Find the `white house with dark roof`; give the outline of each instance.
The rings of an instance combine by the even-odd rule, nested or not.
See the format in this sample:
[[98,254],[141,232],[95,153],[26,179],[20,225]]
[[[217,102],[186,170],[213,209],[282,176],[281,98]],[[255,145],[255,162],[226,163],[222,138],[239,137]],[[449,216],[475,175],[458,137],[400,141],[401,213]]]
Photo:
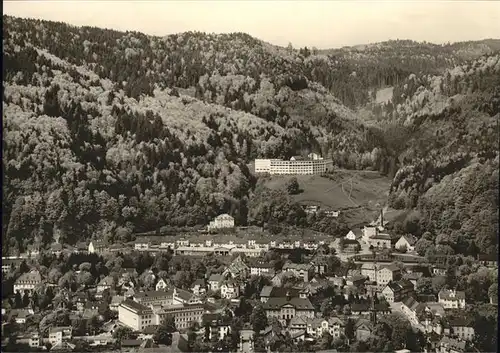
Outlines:
[[445,309],[452,309],[456,308],[461,309],[465,308],[465,292],[461,291],[442,289],[438,294],[438,302],[442,304]]
[[399,281],[390,281],[382,291],[382,294],[389,303],[399,302],[406,298],[414,293],[414,286],[410,281],[406,280],[401,280]]
[[206,293],[207,289],[207,285],[205,280],[203,279],[198,279],[194,281],[191,287],[191,290],[194,295],[199,296],[203,295]]
[[405,248],[409,252],[414,252],[415,250],[415,245],[417,241],[416,237],[412,236],[414,235],[407,234],[400,237],[396,242],[394,247],[397,249],[401,249]]
[[230,279],[228,280],[224,280],[220,286],[221,296],[222,298],[229,299],[235,299],[239,297],[240,295],[240,287],[234,280]]
[[234,218],[228,214],[222,214],[218,216],[212,221],[210,223],[208,226],[208,230],[211,231],[211,230],[226,229],[234,228],[235,225]]
[[311,336],[316,338],[320,338],[323,334],[328,333],[335,338],[340,338],[344,333],[345,324],[343,320],[342,320],[337,317],[332,317],[328,319],[320,318],[316,318],[307,320],[307,333]]
[[224,277],[220,274],[213,274],[209,277],[208,281],[209,287],[210,290],[215,292],[219,290],[220,288],[221,282],[223,281]]
[[292,297],[289,294],[285,297],[270,297],[263,305],[263,307],[266,312],[267,319],[276,318],[285,326],[287,326],[288,322],[295,317],[301,317],[306,319],[310,319],[314,318],[314,307],[310,301],[306,298]]

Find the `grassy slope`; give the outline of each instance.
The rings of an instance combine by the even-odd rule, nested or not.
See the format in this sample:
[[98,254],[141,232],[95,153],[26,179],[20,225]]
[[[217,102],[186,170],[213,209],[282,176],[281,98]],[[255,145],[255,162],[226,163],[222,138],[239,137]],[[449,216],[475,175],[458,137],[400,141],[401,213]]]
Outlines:
[[[332,176],[332,179],[316,175],[308,176],[297,176],[300,187],[303,191],[299,194],[293,196],[296,201],[305,204],[316,204],[322,207],[335,210],[340,210],[348,224],[353,227],[363,223],[370,222],[375,219],[377,214],[381,208],[385,206],[391,181],[389,178],[382,176],[377,172],[345,170],[336,170]],[[265,185],[272,189],[284,188],[287,182],[293,176],[271,176],[266,180]]]

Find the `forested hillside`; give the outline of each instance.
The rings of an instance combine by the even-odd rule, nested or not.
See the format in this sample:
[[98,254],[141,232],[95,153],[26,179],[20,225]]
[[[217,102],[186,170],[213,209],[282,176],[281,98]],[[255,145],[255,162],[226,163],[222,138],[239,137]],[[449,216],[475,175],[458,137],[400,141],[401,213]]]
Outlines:
[[[4,86],[3,93],[4,133],[3,252],[24,250],[32,243],[47,245],[55,238],[70,243],[94,237],[116,240],[129,240],[132,232],[153,230],[165,225],[202,225],[218,213],[229,212],[239,225],[250,223],[270,200],[262,200],[262,194],[285,202],[276,218],[293,225],[308,226],[304,212],[284,193],[255,188],[256,181],[246,165],[257,156],[285,158],[308,151],[315,151],[333,159],[335,165],[343,168],[377,170],[394,178],[391,201],[395,207],[420,208],[423,215],[440,189],[449,178],[464,178],[472,165],[486,172],[498,162],[495,140],[498,103],[498,57],[481,58],[465,67],[457,83],[443,74],[438,101],[449,104],[436,113],[428,106],[433,99],[437,71],[450,67],[456,62],[490,52],[497,43],[469,44],[475,50],[467,50],[465,45],[441,49],[428,45],[412,52],[418,44],[390,43],[389,49],[342,51],[333,55],[273,46],[244,34],[212,35],[191,32],[163,37],[154,37],[135,32],[123,32],[3,16]],[[396,82],[392,108],[380,105],[375,113],[379,121],[367,127],[351,108],[369,101],[368,89]],[[393,62],[414,52],[420,58],[401,69]],[[333,219],[326,229],[343,229]],[[420,229],[426,224],[440,231],[424,216]],[[470,239],[479,236],[479,231],[471,228]],[[394,46],[403,48],[391,59]],[[469,186],[458,183],[454,190]],[[494,200],[487,208],[494,210]]]

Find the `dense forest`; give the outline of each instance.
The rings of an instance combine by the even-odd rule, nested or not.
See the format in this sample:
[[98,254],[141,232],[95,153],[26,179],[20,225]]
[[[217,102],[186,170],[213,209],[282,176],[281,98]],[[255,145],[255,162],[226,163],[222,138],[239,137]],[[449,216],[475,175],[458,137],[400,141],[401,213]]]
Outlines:
[[[498,173],[497,126],[499,106],[499,56],[491,53],[499,43],[490,41],[439,46],[402,41],[388,42],[370,49],[348,48],[329,53],[273,46],[242,33],[215,35],[190,32],[158,38],[136,32],[123,32],[3,16],[4,73],[3,106],[4,117],[3,166],[4,173],[2,251],[24,251],[33,244],[46,245],[55,240],[71,243],[97,236],[111,241],[130,240],[132,232],[153,230],[165,225],[184,226],[202,225],[221,212],[232,213],[238,224],[260,224],[271,221],[345,231],[341,224],[308,223],[308,219],[284,191],[277,194],[258,185],[247,164],[258,156],[284,158],[314,150],[331,159],[340,168],[377,170],[394,178],[389,201],[394,208],[418,209],[418,233],[428,232],[464,238],[465,250],[455,245],[453,252],[488,251],[496,234],[496,218],[498,198],[487,198],[497,187],[494,181]],[[388,85],[395,85],[392,101],[372,106],[369,92]],[[374,110],[370,125],[356,114],[360,105]],[[414,58],[403,66],[395,63],[402,57]],[[283,201],[273,215],[268,212],[278,200]],[[429,214],[436,207],[447,210],[438,216]],[[433,236],[429,239],[439,246],[444,241]],[[464,195],[459,203],[454,195]],[[484,175],[480,182],[474,176]]]

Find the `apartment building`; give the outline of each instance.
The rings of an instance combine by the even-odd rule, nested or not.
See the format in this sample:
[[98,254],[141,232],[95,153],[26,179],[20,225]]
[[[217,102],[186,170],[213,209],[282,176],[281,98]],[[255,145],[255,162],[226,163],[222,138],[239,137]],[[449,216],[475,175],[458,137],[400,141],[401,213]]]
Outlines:
[[304,175],[321,174],[326,172],[328,166],[332,164],[332,160],[326,160],[316,154],[308,154],[308,158],[305,158],[298,156],[291,157],[290,160],[270,159],[255,159],[255,173],[266,173],[280,175]]
[[409,281],[405,280],[398,281],[392,281],[388,283],[382,292],[383,295],[389,304],[390,303],[399,302],[406,298],[414,293],[414,288],[413,284]]
[[290,262],[288,262],[283,265],[282,271],[285,272],[289,271],[293,273],[296,277],[301,278],[304,282],[308,282],[314,275],[314,266],[311,264],[297,264]]
[[156,324],[156,319],[151,308],[147,306],[129,299],[127,299],[119,305],[118,310],[118,318],[121,323],[131,328],[136,331],[142,331],[145,327]]
[[227,299],[235,299],[239,297],[240,295],[240,288],[238,284],[235,281],[231,280],[226,280],[221,284],[220,289],[221,293],[221,297]]

